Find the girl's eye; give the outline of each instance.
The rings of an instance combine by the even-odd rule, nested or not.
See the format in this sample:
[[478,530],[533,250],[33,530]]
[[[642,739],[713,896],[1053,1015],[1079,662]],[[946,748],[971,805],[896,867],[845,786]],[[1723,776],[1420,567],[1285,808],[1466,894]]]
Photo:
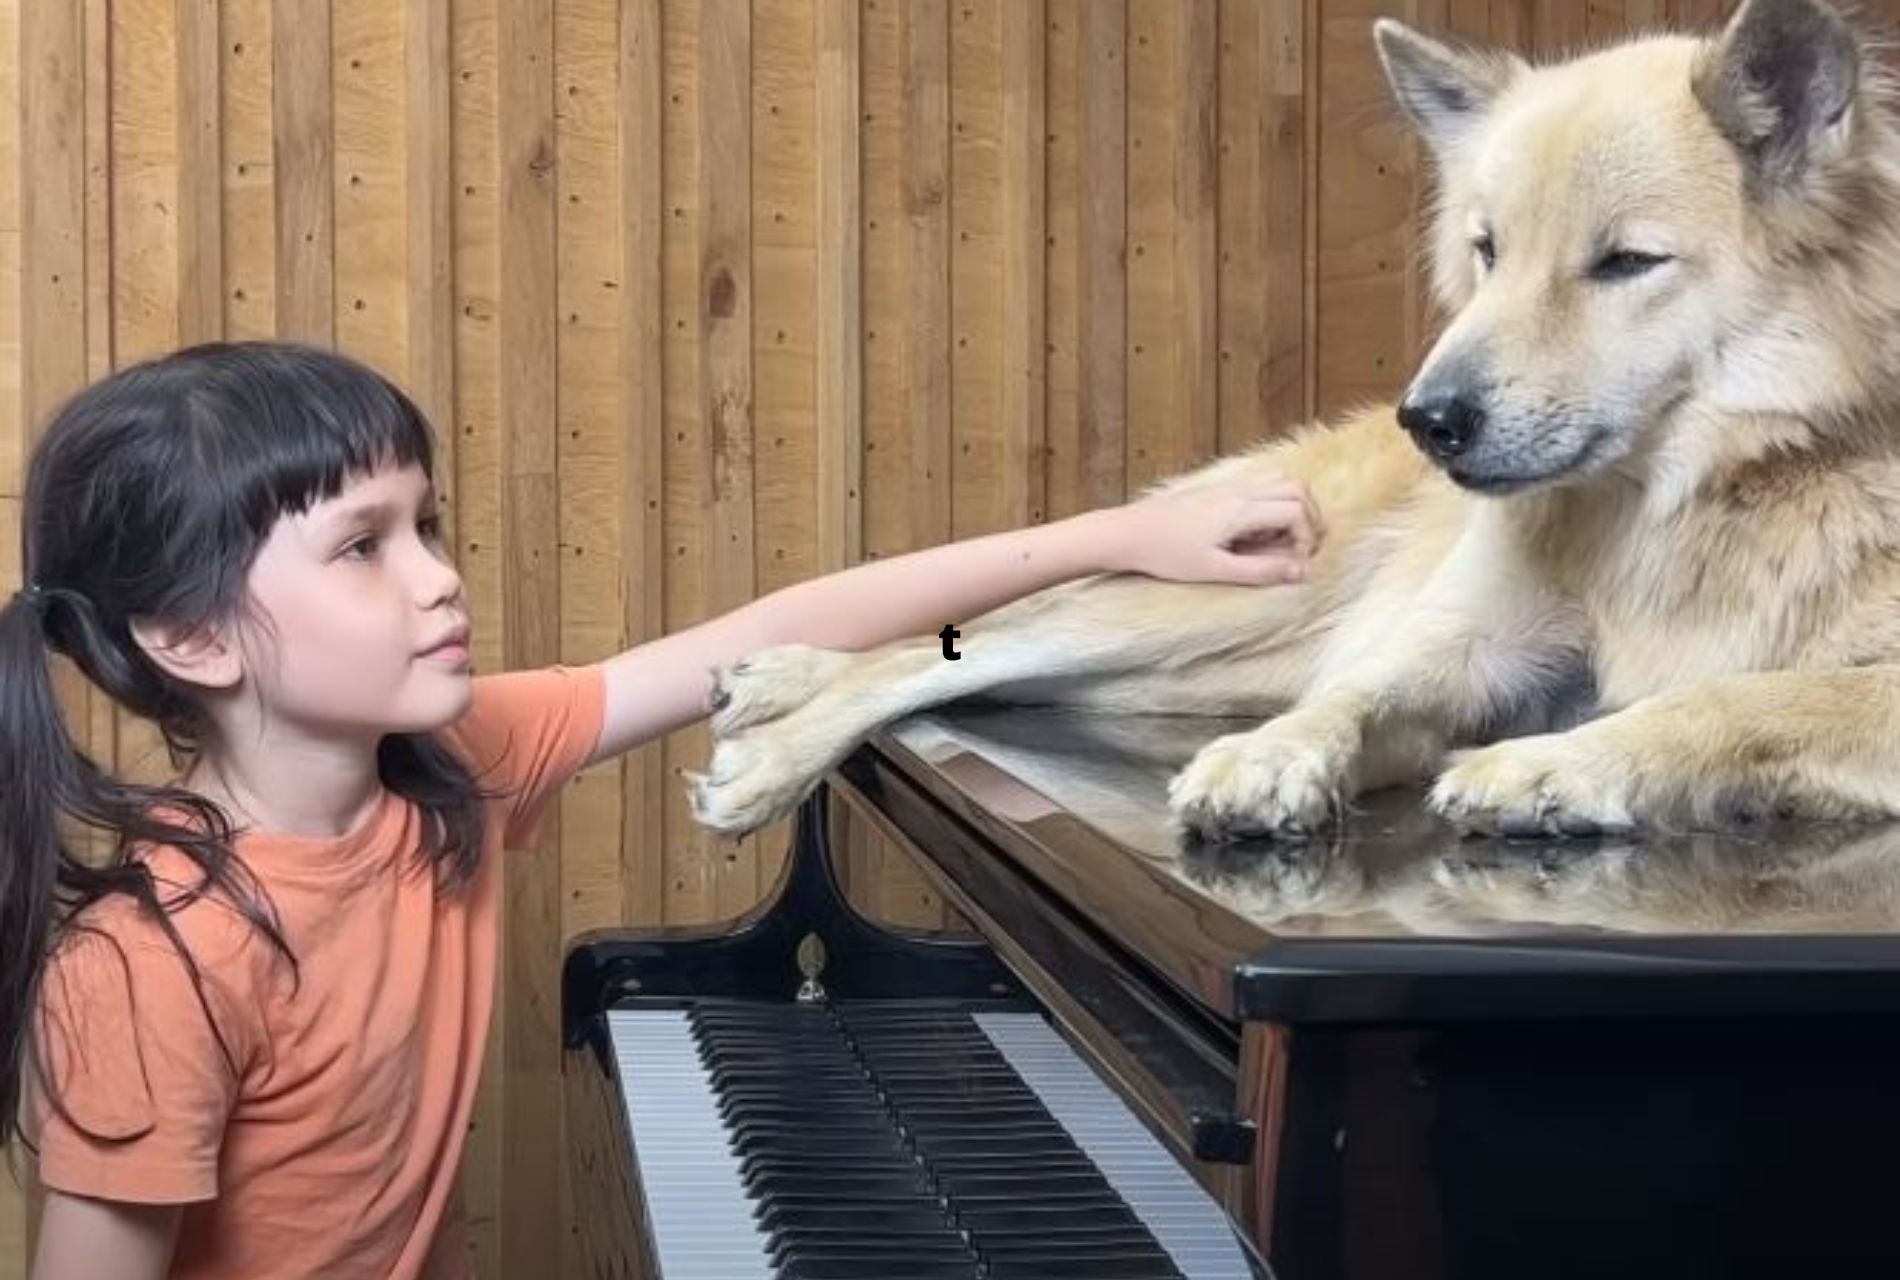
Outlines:
[[[372,554],[382,541],[378,535],[369,534],[351,543],[344,550],[345,555],[360,558]],[[417,521],[417,529],[426,542],[437,543],[442,539],[442,523],[439,517],[429,516]]]

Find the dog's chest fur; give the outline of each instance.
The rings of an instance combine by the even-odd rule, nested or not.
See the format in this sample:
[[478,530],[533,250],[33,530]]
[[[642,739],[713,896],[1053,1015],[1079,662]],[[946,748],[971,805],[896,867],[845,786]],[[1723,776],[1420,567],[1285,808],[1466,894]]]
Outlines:
[[1734,469],[1704,485],[1693,499],[1664,514],[1645,511],[1640,491],[1599,487],[1556,494],[1528,511],[1523,533],[1546,573],[1581,604],[1590,624],[1592,661],[1602,708],[1616,709],[1663,690],[1731,673],[1784,668],[1831,667],[1900,660],[1900,465],[1877,461],[1843,462],[1837,457],[1783,459]]

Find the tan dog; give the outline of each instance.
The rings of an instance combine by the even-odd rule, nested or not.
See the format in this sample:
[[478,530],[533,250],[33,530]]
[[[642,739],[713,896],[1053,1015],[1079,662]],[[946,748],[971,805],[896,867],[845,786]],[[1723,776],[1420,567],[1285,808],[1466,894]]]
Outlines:
[[[721,831],[749,830],[786,811],[862,738],[909,711],[965,695],[1274,718],[1205,746],[1170,787],[1175,814],[1202,835],[1309,832],[1360,790],[1437,773],[1433,805],[1472,829],[1574,831],[1720,819],[1733,808],[1829,817],[1900,814],[1900,140],[1887,83],[1848,24],[1818,0],[1749,0],[1717,36],[1645,38],[1550,68],[1455,50],[1386,20],[1374,32],[1397,99],[1430,145],[1440,175],[1432,264],[1450,322],[1398,406],[1284,440],[1170,482],[1185,489],[1247,469],[1296,475],[1311,485],[1330,535],[1305,585],[1259,590],[1102,577],[1044,593],[962,626],[963,660],[945,663],[935,640],[862,654],[770,649],[721,678],[715,756],[692,790],[699,819]],[[1579,694],[1603,714],[1573,727]]]

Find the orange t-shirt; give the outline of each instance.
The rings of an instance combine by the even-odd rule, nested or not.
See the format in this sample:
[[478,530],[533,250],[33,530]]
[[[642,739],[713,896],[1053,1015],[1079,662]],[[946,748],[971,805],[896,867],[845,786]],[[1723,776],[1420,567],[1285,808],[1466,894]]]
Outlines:
[[[278,1277],[457,1278],[468,1273],[457,1179],[495,994],[501,849],[532,845],[545,804],[582,766],[597,744],[604,713],[604,678],[599,665],[522,671],[475,678],[470,710],[440,735],[487,787],[512,793],[488,803],[481,867],[465,890],[438,897],[430,870],[415,871],[421,814],[390,791],[357,831],[335,839],[241,833],[236,850],[264,885],[302,974],[294,996],[288,963],[222,899],[196,902],[171,916],[203,975],[204,1004],[166,936],[121,896],[93,905],[85,917],[112,940],[70,933],[50,960],[41,1003],[55,1029],[42,1042],[49,1072],[84,1133],[49,1108],[41,1081],[28,1081],[27,1134],[38,1142],[43,1183],[64,1192],[119,1201],[187,1204],[171,1275],[199,1280]],[[141,850],[161,882],[195,883],[195,865],[174,849]],[[230,1056],[206,1022],[207,1003]]]

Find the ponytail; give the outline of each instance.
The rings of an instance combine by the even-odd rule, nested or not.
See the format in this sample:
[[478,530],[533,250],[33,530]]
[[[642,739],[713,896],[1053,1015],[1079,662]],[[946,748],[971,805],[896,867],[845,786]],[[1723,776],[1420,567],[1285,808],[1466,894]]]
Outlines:
[[[78,592],[31,584],[0,610],[0,1151],[19,1136],[28,1054],[35,1052],[35,1016],[48,955],[83,907],[113,893],[128,895],[159,925],[185,962],[209,1017],[199,972],[170,917],[180,906],[218,890],[297,968],[266,897],[231,848],[233,833],[221,808],[187,789],[123,784],[98,767],[68,735],[58,702],[51,658],[57,649],[83,654],[86,673],[111,691],[143,678],[106,636],[91,603]],[[161,899],[148,867],[126,855],[140,843],[174,845],[203,872],[198,884]],[[87,859],[68,846],[59,825],[63,817],[116,835],[115,847],[105,859]],[[188,826],[164,821],[152,815],[162,805],[188,815]],[[228,1059],[232,1055],[214,1022],[213,1030]]]
[[5,1146],[17,1126],[30,1015],[35,1006],[51,928],[61,867],[67,857],[57,829],[58,796],[78,791],[77,754],[60,717],[41,621],[47,598],[38,587],[29,587],[0,609],[0,1146]]

